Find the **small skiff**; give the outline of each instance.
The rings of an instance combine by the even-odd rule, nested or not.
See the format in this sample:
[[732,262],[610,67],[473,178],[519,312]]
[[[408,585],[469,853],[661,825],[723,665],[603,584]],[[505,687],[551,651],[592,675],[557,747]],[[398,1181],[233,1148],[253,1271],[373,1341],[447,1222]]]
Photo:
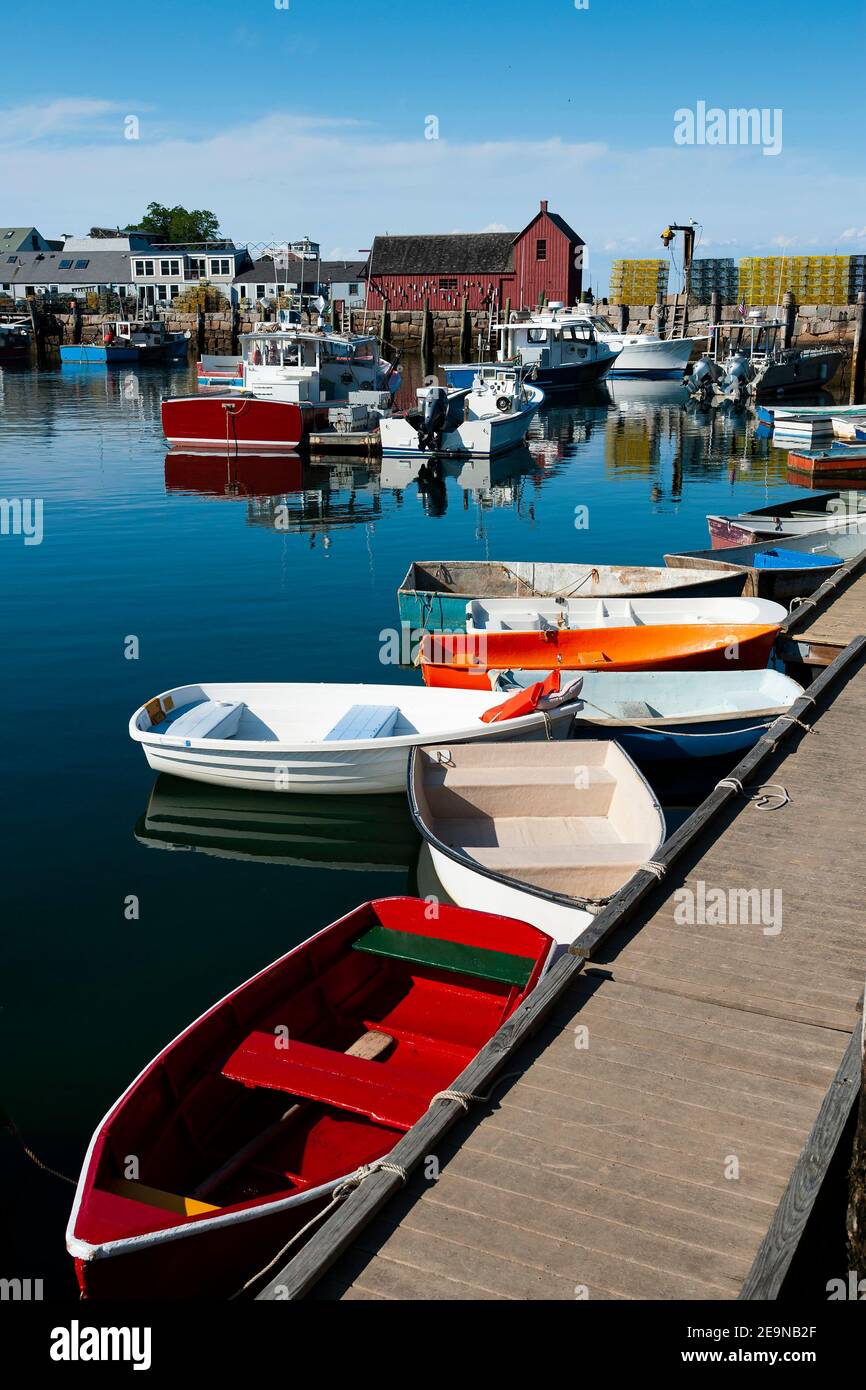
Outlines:
[[474,600],[466,605],[465,624],[467,632],[523,632],[574,629],[582,630],[675,625],[727,627],[780,625],[787,612],[782,606],[767,600],[740,597],[726,598],[610,598],[606,599],[570,598],[547,599],[527,598]]
[[[574,727],[574,737],[614,738],[639,765],[660,760],[688,758],[696,759],[741,753],[749,749],[777,718],[787,712],[804,691],[795,681],[774,670],[730,670],[707,674],[695,672],[560,672],[560,690],[565,690],[581,682]],[[535,683],[537,673],[529,671],[502,672],[491,678],[494,690],[507,694]]]
[[722,550],[703,550],[665,555],[666,564],[678,570],[702,569],[706,566],[722,571],[731,567],[744,576],[744,594],[787,603],[793,598],[810,595],[846,560],[852,558],[866,547],[866,535],[854,534],[830,534],[817,533],[800,537],[786,537],[779,541],[763,541],[756,544],[726,547]]
[[534,597],[555,598],[586,597],[590,599],[635,596],[708,596],[740,593],[740,584],[734,575],[711,570],[680,573],[661,567],[515,562],[465,561],[413,561],[397,593],[400,621],[416,630],[459,630],[465,626],[466,604],[473,599]]
[[131,716],[128,733],[142,746],[149,765],[156,771],[224,786],[274,792],[360,794],[398,791],[404,787],[408,752],[416,744],[440,738],[452,741],[567,737],[573,713],[565,705],[548,712],[534,710],[513,716],[492,698],[488,683],[485,697],[473,692],[441,694],[412,685],[266,684],[207,684],[178,687],[151,699]]
[[437,878],[452,900],[463,906],[511,913],[547,932],[560,946],[574,942],[600,909],[658,849],[665,836],[664,816],[652,791],[630,758],[617,744],[602,740],[571,740],[565,743],[530,746],[502,743],[488,749],[436,745],[415,749],[410,761],[409,792],[411,814],[430,851]]
[[522,444],[534,417],[544,400],[544,392],[525,382],[519,369],[498,364],[479,364],[471,389],[449,391],[439,386],[423,386],[416,391],[417,409],[381,418],[378,423],[383,457],[461,457],[486,458],[507,452]]
[[213,1006],[145,1067],[97,1127],[84,1160],[66,1233],[83,1295],[110,1298],[226,1298],[246,1286],[330,1200],[334,1189],[364,1165],[383,1159],[534,988],[551,957],[552,939],[529,924],[441,905],[434,918],[426,901],[396,897],[364,904],[294,949]]
[[754,544],[769,540],[828,532],[832,535],[862,532],[866,533],[866,502],[835,492],[797,498],[787,502],[771,504],[743,514],[727,516],[708,515],[707,520],[711,543],[714,549]]
[[648,670],[697,671],[765,668],[779,629],[779,621],[770,624],[664,624],[586,629],[550,628],[543,631],[485,631],[462,634],[425,634],[418,654],[423,676],[427,686],[482,690],[489,685],[487,672],[514,669],[537,671],[564,670],[644,671]]

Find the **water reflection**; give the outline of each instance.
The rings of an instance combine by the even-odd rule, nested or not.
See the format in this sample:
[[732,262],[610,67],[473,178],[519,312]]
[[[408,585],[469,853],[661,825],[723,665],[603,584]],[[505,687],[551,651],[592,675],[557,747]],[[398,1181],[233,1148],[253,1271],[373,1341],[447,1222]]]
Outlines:
[[193,850],[224,859],[256,860],[285,866],[378,871],[414,871],[420,844],[403,793],[372,796],[317,796],[236,790],[212,786],[160,774],[151,790],[146,809],[135,827],[135,838],[146,846],[171,850]]

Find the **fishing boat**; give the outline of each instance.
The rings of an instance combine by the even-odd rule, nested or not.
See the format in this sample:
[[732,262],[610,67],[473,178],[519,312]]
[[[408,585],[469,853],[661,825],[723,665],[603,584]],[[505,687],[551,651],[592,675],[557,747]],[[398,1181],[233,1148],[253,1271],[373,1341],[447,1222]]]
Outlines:
[[244,387],[244,366],[243,359],[237,355],[219,354],[202,354],[197,363],[197,379],[199,387]]
[[151,699],[130,717],[129,736],[142,746],[147,762],[156,771],[222,786],[272,792],[349,794],[393,792],[403,788],[410,749],[435,737],[452,741],[568,737],[573,712],[566,705],[547,713],[532,708],[515,714],[502,700],[491,702],[489,683],[483,697],[473,692],[437,694],[422,687],[404,685],[278,684],[207,684],[178,687]]
[[239,790],[159,774],[151,789],[146,808],[135,829],[136,839],[148,848],[196,852],[226,860],[248,861],[299,868],[325,866],[329,869],[404,874],[414,868],[418,850],[417,836],[408,813],[404,790],[378,796],[321,795],[313,799],[288,792],[276,797],[267,792]]
[[430,851],[435,872],[450,898],[462,906],[505,912],[544,930],[561,946],[576,941],[607,901],[655,854],[665,837],[665,819],[655,796],[634,763],[617,744],[600,738],[524,747],[506,742],[487,749],[431,745],[414,749],[409,770],[409,799],[411,814]]
[[128,363],[148,364],[184,360],[188,355],[190,332],[169,332],[162,320],[146,319],[137,320],[121,319],[105,324],[102,342],[91,344],[69,344],[60,346],[60,358],[62,363],[105,365]]
[[[593,325],[584,317],[552,300],[547,309],[534,312],[514,312],[508,321],[492,326],[498,340],[497,361],[523,367],[529,374],[531,383],[546,392],[573,389],[598,382],[608,374],[617,358],[617,350],[601,340]],[[462,363],[445,365],[444,372],[449,387],[460,388],[471,386],[480,364]]]
[[590,305],[577,305],[573,312],[592,325],[600,341],[618,354],[608,374],[611,379],[630,378],[648,380],[682,380],[697,340],[685,336],[662,338],[652,333],[631,333],[617,329],[610,319],[600,314]]
[[430,687],[482,690],[489,685],[489,671],[518,670],[602,670],[607,671],[764,669],[786,610],[759,600],[750,600],[762,610],[773,609],[777,616],[768,621],[685,621],[633,623],[576,628],[551,625],[534,629],[474,630],[463,633],[425,633],[417,655],[425,682]]
[[760,542],[754,544],[665,555],[665,563],[679,572],[708,569],[722,573],[733,571],[743,577],[742,595],[768,599],[787,604],[791,599],[804,597],[813,592],[843,563],[866,548],[866,535],[837,533],[831,537],[823,533]]
[[416,391],[417,409],[380,419],[379,431],[383,456],[416,457],[491,457],[510,451],[523,443],[533,418],[544,399],[543,391],[526,383],[520,368],[487,365],[478,367],[470,390],[447,390],[440,386],[423,386]]
[[793,348],[784,346],[785,321],[780,319],[767,320],[761,311],[751,311],[747,320],[738,324],[727,323],[710,325],[708,333],[708,349],[698,360],[686,380],[687,388],[694,397],[707,400],[715,398],[745,404],[759,396],[790,394],[805,390],[816,391],[827,386],[840,367],[845,355],[841,348]]
[[767,627],[780,624],[786,616],[785,608],[771,601],[753,598],[655,597],[586,598],[582,597],[536,598],[527,597],[474,599],[466,605],[465,624],[467,633],[545,632],[567,629],[583,630],[676,625],[726,627],[730,631],[739,626]]
[[[615,739],[640,766],[660,760],[693,759],[740,754],[748,750],[777,718],[788,711],[804,690],[795,681],[774,670],[731,670],[712,673],[657,671],[635,672],[559,672],[560,689],[574,692],[578,682],[580,692],[575,715],[574,738],[597,737]],[[538,674],[529,670],[496,673],[490,680],[494,690],[506,694],[532,685]]]
[[704,572],[680,573],[665,567],[623,566],[557,563],[429,560],[412,562],[397,592],[400,621],[416,630],[461,630],[465,625],[467,603],[474,599],[533,597],[580,597],[598,598],[660,595],[697,597],[741,593],[741,581],[735,576],[708,567]]
[[11,366],[29,363],[31,343],[30,323],[28,319],[12,317],[0,321],[0,366]]
[[296,451],[312,430],[324,430],[350,412],[353,429],[369,430],[390,407],[401,380],[396,364],[381,359],[375,336],[331,333],[323,327],[318,330],[261,325],[253,333],[242,335],[242,388],[163,398],[161,409],[163,429],[169,443],[180,446],[260,453],[276,450]]
[[708,528],[713,549],[755,544],[763,541],[828,532],[834,538],[838,534],[866,532],[866,499],[858,499],[854,493],[844,496],[838,491],[782,502],[775,502],[742,514],[729,516],[707,515]]
[[66,1238],[83,1295],[110,1299],[228,1297],[248,1285],[362,1167],[383,1159],[535,987],[551,957],[551,937],[527,923],[441,905],[432,919],[429,903],[408,897],[368,901],[297,947],[222,999],[177,1037],[140,1073],[100,1123],[91,1140],[77,1186]]

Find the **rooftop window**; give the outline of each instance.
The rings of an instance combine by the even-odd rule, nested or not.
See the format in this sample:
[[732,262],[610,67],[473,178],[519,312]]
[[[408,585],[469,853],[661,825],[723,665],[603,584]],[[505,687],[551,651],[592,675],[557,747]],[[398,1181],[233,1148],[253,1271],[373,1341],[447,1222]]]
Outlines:
[[72,268],[73,263],[72,259],[62,259],[59,263],[59,268],[66,270]]
[[76,259],[74,267],[76,269],[82,269],[86,268],[89,264],[89,259],[85,258],[86,259]]

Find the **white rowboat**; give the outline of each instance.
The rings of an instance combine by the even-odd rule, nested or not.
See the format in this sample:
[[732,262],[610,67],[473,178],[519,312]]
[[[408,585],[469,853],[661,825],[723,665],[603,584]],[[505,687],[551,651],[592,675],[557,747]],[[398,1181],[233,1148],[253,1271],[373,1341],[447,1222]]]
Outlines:
[[522,598],[474,599],[466,605],[466,627],[469,632],[541,631],[562,628],[583,630],[587,629],[652,625],[689,624],[725,624],[779,625],[786,616],[785,607],[768,600],[738,597],[728,598],[570,598],[546,599]]
[[571,740],[532,746],[506,742],[483,748],[477,745],[418,747],[411,756],[409,775],[410,811],[429,848],[436,876],[451,900],[463,906],[510,915],[544,929],[560,945],[568,945],[584,931],[604,903],[630,880],[641,865],[654,856],[665,837],[664,815],[650,788],[632,761],[616,743],[600,740]]
[[567,738],[574,713],[569,704],[497,722],[484,722],[480,716],[503,702],[490,692],[393,685],[297,684],[207,684],[178,687],[153,698],[131,715],[129,736],[140,744],[153,770],[217,785],[276,792],[361,794],[394,792],[404,789],[408,754],[415,745],[441,739],[451,742]]

